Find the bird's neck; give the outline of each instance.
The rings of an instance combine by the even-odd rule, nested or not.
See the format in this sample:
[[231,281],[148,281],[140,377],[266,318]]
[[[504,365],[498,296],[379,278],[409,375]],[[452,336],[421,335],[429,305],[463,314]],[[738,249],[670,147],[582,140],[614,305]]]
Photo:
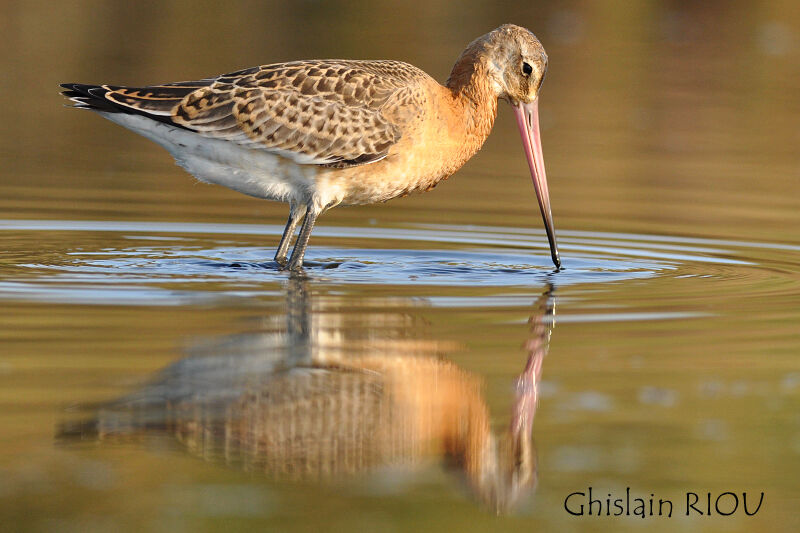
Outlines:
[[485,61],[479,53],[472,53],[468,50],[458,59],[446,83],[446,87],[450,90],[456,101],[457,108],[462,114],[463,127],[466,135],[468,144],[475,144],[474,151],[478,150],[490,133],[497,114],[497,95]]

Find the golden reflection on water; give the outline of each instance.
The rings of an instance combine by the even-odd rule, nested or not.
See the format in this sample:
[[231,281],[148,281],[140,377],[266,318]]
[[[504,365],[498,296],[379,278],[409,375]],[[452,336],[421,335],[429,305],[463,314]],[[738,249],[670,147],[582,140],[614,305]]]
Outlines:
[[516,380],[508,430],[500,436],[494,434],[480,378],[445,358],[453,344],[407,337],[413,317],[397,313],[359,315],[326,308],[325,300],[315,303],[304,276],[294,276],[286,286],[286,327],[275,331],[224,338],[202,348],[203,354],[185,358],[169,366],[141,389],[99,407],[91,418],[61,423],[56,431],[59,441],[133,442],[156,436],[172,436],[192,455],[277,479],[319,481],[377,470],[408,469],[439,458],[461,473],[480,503],[498,512],[509,512],[536,483],[536,457],[532,433],[544,358],[548,350],[556,310],[551,286],[536,300],[530,322],[530,338],[524,343],[528,356]]

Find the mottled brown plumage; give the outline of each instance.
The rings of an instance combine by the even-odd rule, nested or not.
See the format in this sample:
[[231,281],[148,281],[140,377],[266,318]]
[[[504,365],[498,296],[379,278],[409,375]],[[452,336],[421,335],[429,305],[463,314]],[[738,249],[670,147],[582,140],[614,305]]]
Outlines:
[[373,162],[386,157],[390,146],[400,139],[403,126],[409,119],[421,115],[425,101],[423,85],[431,79],[422,71],[405,63],[393,61],[314,60],[259,66],[197,82],[184,82],[139,88],[104,85],[96,87],[73,85],[68,96],[80,98],[87,92],[131,112],[158,116],[160,120],[211,138],[228,140],[254,149],[279,150],[295,154],[297,161],[339,168]]
[[309,235],[318,215],[336,205],[357,205],[385,201],[417,191],[429,190],[455,172],[479,150],[493,127],[499,97],[515,106],[551,246],[554,263],[558,262],[539,142],[536,100],[547,65],[547,56],[534,34],[519,26],[505,25],[471,42],[456,62],[445,87],[414,66],[396,61],[314,60],[259,66],[204,80],[143,87],[65,84],[65,93],[80,108],[90,109],[161,144],[175,157],[178,163],[202,181],[221,184],[252,196],[289,202],[292,211],[275,260],[284,265],[288,246],[297,222],[305,218],[289,267],[300,268]]

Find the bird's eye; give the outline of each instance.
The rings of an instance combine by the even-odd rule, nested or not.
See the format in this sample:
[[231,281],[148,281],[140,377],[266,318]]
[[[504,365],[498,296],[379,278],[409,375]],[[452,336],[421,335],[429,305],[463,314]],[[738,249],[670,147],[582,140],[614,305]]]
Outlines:
[[523,62],[522,66],[522,70],[525,76],[529,76],[532,72],[532,66],[526,62]]

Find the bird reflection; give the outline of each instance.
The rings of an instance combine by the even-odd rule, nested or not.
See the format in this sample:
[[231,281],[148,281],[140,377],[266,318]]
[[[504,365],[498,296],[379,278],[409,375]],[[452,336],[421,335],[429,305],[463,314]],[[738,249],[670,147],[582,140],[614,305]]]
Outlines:
[[554,319],[554,298],[550,287],[536,300],[525,347],[529,357],[515,384],[510,425],[504,434],[494,435],[480,378],[441,356],[456,347],[445,342],[414,339],[410,334],[419,318],[399,312],[385,311],[392,306],[387,300],[380,311],[353,312],[347,301],[325,296],[315,303],[305,278],[294,277],[288,281],[286,325],[267,332],[227,337],[166,368],[149,384],[127,396],[93,409],[90,420],[63,423],[57,431],[61,439],[128,441],[164,434],[177,440],[191,454],[277,479],[324,480],[387,468],[409,468],[438,458],[463,475],[477,500],[497,512],[508,512],[536,483],[536,458],[531,431],[538,400],[538,385]]

